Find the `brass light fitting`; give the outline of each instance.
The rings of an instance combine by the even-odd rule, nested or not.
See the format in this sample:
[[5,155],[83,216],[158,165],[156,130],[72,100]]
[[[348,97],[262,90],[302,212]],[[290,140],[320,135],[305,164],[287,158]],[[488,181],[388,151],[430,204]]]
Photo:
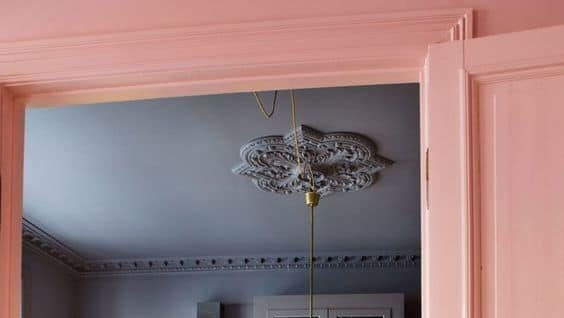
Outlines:
[[315,250],[315,236],[314,232],[315,228],[315,208],[319,203],[320,198],[320,194],[313,189],[305,193],[305,201],[306,205],[310,208],[309,222],[310,227],[309,236],[309,255],[308,259],[309,267],[309,276],[308,283],[309,287],[308,298],[308,318],[314,318],[313,314],[314,306],[314,272]]
[[320,198],[320,194],[314,191],[309,191],[305,193],[305,202],[307,206],[312,207],[316,207],[319,203]]

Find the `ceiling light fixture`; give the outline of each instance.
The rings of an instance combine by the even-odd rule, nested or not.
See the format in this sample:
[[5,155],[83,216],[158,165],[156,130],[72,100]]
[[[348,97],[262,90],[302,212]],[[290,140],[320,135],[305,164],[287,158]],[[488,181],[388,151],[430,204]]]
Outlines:
[[[287,194],[299,192],[305,193],[305,203],[309,210],[309,252],[307,264],[308,272],[308,317],[313,318],[314,300],[315,227],[315,209],[319,204],[321,197],[336,192],[346,192],[362,190],[372,185],[378,172],[393,162],[377,155],[374,143],[369,139],[361,135],[352,133],[322,133],[312,128],[303,125],[298,127],[296,117],[296,104],[293,90],[290,90],[291,122],[291,133],[285,136],[267,136],[254,139],[241,148],[241,156],[243,163],[232,169],[234,173],[251,177],[258,188],[263,191]],[[266,110],[259,93],[253,92],[260,112],[268,119],[275,114],[278,91],[275,91],[270,112]]]
[[[298,179],[309,180],[309,188],[305,193],[305,202],[309,208],[309,254],[307,266],[309,272],[308,279],[308,314],[309,318],[313,318],[314,298],[314,282],[315,224],[315,209],[318,205],[320,200],[320,194],[316,191],[315,184],[315,178],[311,164],[300,152],[300,147],[298,137],[296,114],[296,107],[294,94],[293,90],[290,90],[291,112],[291,119],[294,153],[294,157],[296,164]],[[260,96],[257,92],[252,92],[255,98],[260,111],[267,119],[271,118],[275,111],[278,92],[275,90],[271,111],[267,112]]]

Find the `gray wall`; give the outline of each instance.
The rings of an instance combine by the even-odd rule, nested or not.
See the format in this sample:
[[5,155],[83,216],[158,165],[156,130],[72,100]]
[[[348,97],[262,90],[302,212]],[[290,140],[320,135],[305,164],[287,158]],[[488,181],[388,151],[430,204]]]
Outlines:
[[[250,272],[173,274],[83,279],[80,283],[80,318],[143,318],[168,317],[196,318],[196,303],[207,301],[220,301],[225,304],[224,318],[252,318],[252,298],[256,295],[306,294],[306,272],[248,271]],[[420,317],[420,270],[415,268],[405,271],[397,271],[391,270],[382,272],[368,271],[319,271],[317,275],[317,293],[363,293],[398,292],[406,294],[406,313],[408,318]]]
[[55,261],[27,247],[23,247],[23,310],[24,318],[76,318],[78,301],[77,288],[78,286],[77,281],[69,271]]

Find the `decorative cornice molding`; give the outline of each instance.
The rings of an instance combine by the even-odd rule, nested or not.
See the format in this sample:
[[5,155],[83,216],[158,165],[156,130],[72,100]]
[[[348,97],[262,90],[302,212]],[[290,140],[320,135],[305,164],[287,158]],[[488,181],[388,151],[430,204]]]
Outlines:
[[[305,255],[292,256],[287,254],[283,255],[241,256],[222,256],[149,258],[102,260],[90,261],[84,259],[62,243],[24,218],[24,228],[23,241],[45,255],[61,263],[81,277],[90,277],[141,274],[215,272],[248,271],[274,271],[303,270],[308,268],[307,260]],[[321,255],[316,256],[314,264],[316,268],[328,270],[372,270],[405,269],[417,267],[420,263],[420,251],[409,250],[399,251],[383,251],[366,255],[360,255],[353,253],[344,254],[340,253]]]
[[[205,272],[242,271],[287,270],[303,270],[309,268],[306,256],[289,256],[266,256],[204,257],[169,258],[113,260],[89,262],[86,269],[82,274],[86,276],[115,275],[151,273]],[[419,266],[420,258],[419,252],[411,251],[398,251],[394,252],[383,252],[376,255],[331,255],[317,256],[314,262],[315,268],[331,270],[349,270],[353,269],[360,270],[403,269]]]
[[310,179],[304,176],[297,163],[294,146],[294,140],[300,144],[300,156],[303,156],[311,169],[311,177],[314,181],[316,190],[322,197],[338,192],[349,192],[363,190],[373,185],[376,179],[376,175],[379,171],[392,164],[392,161],[377,155],[376,146],[372,140],[359,134],[348,132],[339,132],[323,133],[305,125],[300,125],[295,132],[291,132],[284,136],[268,136],[255,138],[241,147],[240,152],[242,163],[232,169],[233,173],[249,177],[260,191],[287,194],[310,191]]
[[23,243],[34,248],[40,252],[56,260],[74,271],[79,272],[85,270],[85,263],[82,257],[54,237],[37,226],[24,218],[22,222],[22,233]]
[[[115,99],[120,95],[113,91],[124,87],[145,87],[142,91],[127,95],[127,99],[150,97],[147,86],[161,89],[168,88],[167,95],[180,94],[180,87],[191,90],[181,94],[202,93],[217,90],[218,81],[241,81],[252,79],[262,82],[283,70],[284,77],[294,88],[301,85],[290,78],[304,76],[310,78],[316,74],[338,73],[331,83],[346,75],[363,73],[374,80],[374,72],[383,75],[379,82],[394,80],[398,82],[416,81],[428,44],[446,42],[471,37],[471,9],[440,9],[432,10],[279,20],[157,29],[143,31],[0,43],[0,82],[10,88],[20,100],[30,103],[57,103],[56,96],[82,95],[92,91],[116,94],[106,98]],[[289,88],[279,83],[274,88],[265,84],[259,85],[253,82],[252,88],[256,90]],[[241,85],[229,89],[233,91],[250,90]]]

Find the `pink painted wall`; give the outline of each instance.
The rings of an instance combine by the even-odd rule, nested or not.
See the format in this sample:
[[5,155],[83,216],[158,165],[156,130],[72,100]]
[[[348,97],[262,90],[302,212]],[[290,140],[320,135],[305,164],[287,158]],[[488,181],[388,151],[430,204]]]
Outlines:
[[2,23],[0,30],[0,41],[20,40],[110,32],[127,31],[161,27],[172,27],[216,23],[232,23],[250,21],[336,15],[443,8],[466,7],[476,9],[475,35],[482,36],[503,33],[560,24],[564,24],[564,1],[560,0],[393,0],[311,0],[307,1],[299,0],[217,0],[213,1],[159,0],[60,0],[56,1],[28,0],[26,1],[0,1],[0,19]]

